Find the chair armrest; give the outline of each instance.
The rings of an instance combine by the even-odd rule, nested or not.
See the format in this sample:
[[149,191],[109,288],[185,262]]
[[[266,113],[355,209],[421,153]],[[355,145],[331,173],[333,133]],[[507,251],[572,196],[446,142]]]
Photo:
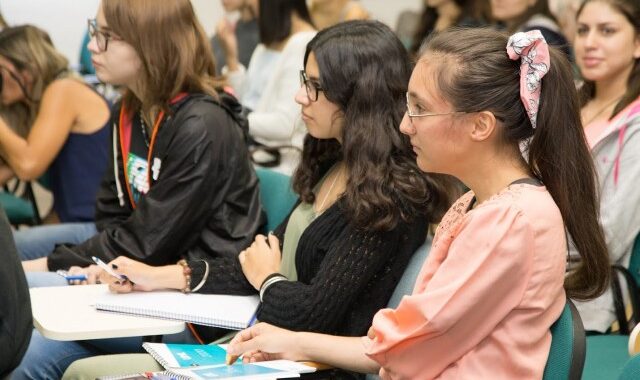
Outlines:
[[[614,306],[616,313],[616,317],[619,324],[620,334],[628,334],[630,329],[629,322],[636,324],[639,322],[640,316],[640,308],[639,289],[632,274],[625,268],[619,265],[612,265],[612,281],[611,285],[614,298]],[[625,280],[632,309],[632,313],[629,320],[627,316],[625,305],[623,298],[618,274],[621,274]]]
[[628,351],[630,356],[632,356],[640,354],[640,324],[637,324],[630,334],[628,344]]

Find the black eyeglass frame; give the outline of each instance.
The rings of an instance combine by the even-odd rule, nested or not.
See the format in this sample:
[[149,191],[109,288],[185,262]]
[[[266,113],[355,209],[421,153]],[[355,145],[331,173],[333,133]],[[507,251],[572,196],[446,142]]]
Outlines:
[[90,38],[95,38],[97,45],[98,49],[102,52],[106,52],[108,48],[108,44],[110,40],[116,41],[121,39],[107,32],[100,31],[95,18],[87,20],[88,26],[88,30]]
[[300,70],[300,86],[304,86],[306,91],[307,96],[311,102],[315,102],[318,100],[319,92],[324,91],[320,84],[315,81],[308,78],[306,73],[304,70]]

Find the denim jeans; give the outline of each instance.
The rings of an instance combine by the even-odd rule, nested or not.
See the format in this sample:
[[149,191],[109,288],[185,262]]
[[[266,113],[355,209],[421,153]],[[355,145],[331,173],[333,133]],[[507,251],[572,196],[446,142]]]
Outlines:
[[67,367],[77,360],[97,355],[128,352],[132,353],[143,352],[141,345],[142,341],[140,337],[95,340],[85,341],[58,341],[45,338],[34,328],[28,349],[19,367],[15,369],[11,376],[11,380],[36,379],[60,379]]
[[[13,232],[16,247],[20,256],[21,260],[32,260],[48,256],[54,249],[57,244],[69,243],[70,244],[79,244],[97,234],[97,231],[94,223],[67,223],[62,224],[39,226]],[[29,287],[62,286],[67,285],[66,280],[55,273],[49,272],[25,272]]]
[[23,261],[36,259],[48,256],[54,249],[57,244],[69,243],[72,244],[80,244],[98,233],[94,222],[88,223],[68,223],[38,226],[13,232],[14,238],[19,255]]

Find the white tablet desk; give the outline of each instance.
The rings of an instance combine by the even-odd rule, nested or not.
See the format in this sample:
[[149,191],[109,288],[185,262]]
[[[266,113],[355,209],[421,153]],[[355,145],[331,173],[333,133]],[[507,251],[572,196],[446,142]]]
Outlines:
[[43,336],[50,339],[63,341],[142,336],[148,336],[169,334],[181,332],[185,327],[185,322],[131,316],[108,312],[97,311],[93,305],[96,299],[101,295],[109,292],[107,285],[83,285],[79,286],[44,287],[30,289],[32,310],[34,325]]

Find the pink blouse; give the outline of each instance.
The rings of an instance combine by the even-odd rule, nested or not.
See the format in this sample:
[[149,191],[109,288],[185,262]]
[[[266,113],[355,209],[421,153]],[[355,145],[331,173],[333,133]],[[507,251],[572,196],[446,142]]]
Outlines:
[[445,216],[437,231],[431,251],[418,278],[412,295],[404,297],[397,309],[383,309],[374,316],[373,326],[376,336],[374,340],[363,338],[369,356],[383,366],[379,374],[386,379],[541,379],[548,356],[551,342],[550,327],[560,315],[565,305],[564,281],[567,250],[563,221],[559,210],[545,187],[518,183],[509,187],[471,210],[467,211],[474,195],[470,192],[458,200]]

